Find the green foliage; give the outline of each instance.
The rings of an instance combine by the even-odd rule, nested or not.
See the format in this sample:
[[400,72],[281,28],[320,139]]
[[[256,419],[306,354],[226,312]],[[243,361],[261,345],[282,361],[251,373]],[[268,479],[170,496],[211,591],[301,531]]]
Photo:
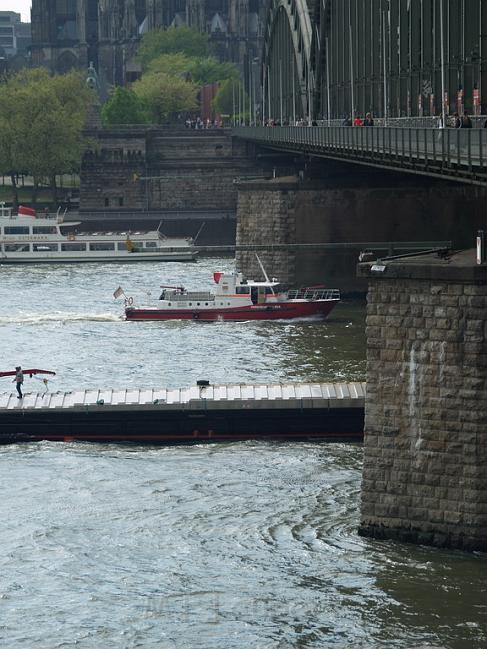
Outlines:
[[227,62],[221,63],[213,57],[205,57],[207,58],[193,59],[189,68],[189,73],[194,83],[200,86],[211,84],[229,79],[239,79],[239,72],[236,66],[232,63]]
[[87,87],[81,75],[75,72],[60,76],[51,77],[45,69],[25,70],[10,78],[0,85],[0,173],[12,175],[16,173],[29,173],[37,179],[52,178],[56,175],[73,171],[79,167],[83,145],[82,131],[85,124],[88,107],[92,99],[92,93]]
[[190,57],[208,57],[211,53],[211,48],[209,42],[209,35],[200,33],[195,29],[187,27],[178,27],[165,30],[161,29],[152,31],[144,35],[136,57],[145,70],[150,62],[162,54],[169,54],[182,53]]
[[240,80],[228,79],[222,83],[213,101],[213,108],[217,113],[229,115],[238,116],[239,108],[239,91],[244,115],[249,108],[249,98]]
[[165,73],[154,73],[145,73],[142,78],[133,84],[133,90],[139,99],[143,101],[149,113],[150,121],[159,124],[164,122],[176,113],[183,112],[187,112],[197,109],[197,104],[196,97],[197,93],[197,89],[195,85],[179,77],[171,76]]
[[103,107],[101,116],[103,125],[107,126],[119,124],[134,124],[147,123],[148,119],[148,113],[144,102],[139,98],[135,92],[126,88],[117,87]]
[[189,72],[193,59],[185,54],[178,52],[179,53],[167,54],[162,54],[150,61],[146,69],[146,73],[163,73],[172,76],[177,76],[184,77],[189,76]]

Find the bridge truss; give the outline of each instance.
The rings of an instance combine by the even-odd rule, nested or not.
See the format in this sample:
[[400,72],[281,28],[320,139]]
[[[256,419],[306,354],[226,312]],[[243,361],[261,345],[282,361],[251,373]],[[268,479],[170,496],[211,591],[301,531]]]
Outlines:
[[419,117],[468,111],[474,114],[487,113],[487,2],[483,0],[271,0],[266,27],[262,79],[263,100],[261,109],[263,117],[286,123],[302,118],[309,120],[340,119],[356,114],[363,116],[368,112],[379,117]]

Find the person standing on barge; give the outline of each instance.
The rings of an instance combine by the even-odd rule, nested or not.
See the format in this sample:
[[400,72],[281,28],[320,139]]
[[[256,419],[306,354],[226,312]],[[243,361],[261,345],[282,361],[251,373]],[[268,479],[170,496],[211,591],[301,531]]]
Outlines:
[[14,380],[16,384],[16,389],[18,393],[18,398],[21,399],[23,398],[22,390],[22,386],[24,378],[21,366],[18,366],[14,369],[16,369],[16,374]]

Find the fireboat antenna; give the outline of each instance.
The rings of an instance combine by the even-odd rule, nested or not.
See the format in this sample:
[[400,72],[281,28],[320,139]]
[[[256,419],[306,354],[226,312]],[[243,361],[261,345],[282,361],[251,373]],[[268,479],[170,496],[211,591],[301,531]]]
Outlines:
[[255,253],[255,255],[265,278],[266,282],[270,283],[270,281],[265,269],[257,253]]
[[[255,253],[257,260],[259,264],[264,275],[265,279],[267,283],[271,284],[271,282],[261,261],[257,253]],[[274,288],[271,286],[270,285],[270,289],[273,295],[274,294],[275,294]]]

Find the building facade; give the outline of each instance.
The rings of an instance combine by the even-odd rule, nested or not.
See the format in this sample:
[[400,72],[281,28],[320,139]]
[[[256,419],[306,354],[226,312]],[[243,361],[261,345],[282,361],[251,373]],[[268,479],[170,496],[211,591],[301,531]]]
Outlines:
[[258,0],[32,0],[32,59],[34,65],[42,65],[61,73],[73,68],[87,68],[92,61],[102,82],[114,85],[124,85],[138,43],[145,32],[153,29],[187,25],[209,34],[219,58],[236,62],[242,66],[259,56],[261,50],[266,3]]

